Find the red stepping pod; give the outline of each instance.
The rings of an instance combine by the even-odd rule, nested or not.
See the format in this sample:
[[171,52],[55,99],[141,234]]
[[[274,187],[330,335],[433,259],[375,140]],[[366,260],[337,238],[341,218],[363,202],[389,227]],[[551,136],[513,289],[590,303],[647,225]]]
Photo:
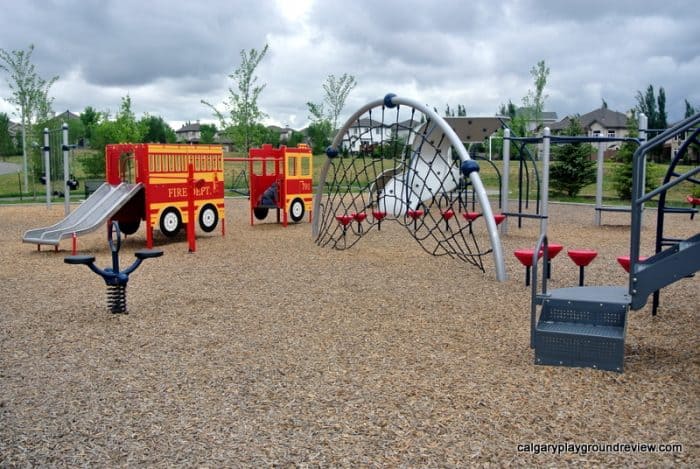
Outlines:
[[465,219],[471,222],[472,221],[473,221],[482,215],[481,213],[477,212],[466,212],[462,213],[462,215]]
[[420,217],[424,214],[424,211],[422,210],[413,210],[409,209],[407,212],[407,215],[413,219],[414,220],[415,220]]
[[442,216],[445,220],[449,220],[454,217],[455,213],[452,209],[448,209],[441,212]]
[[574,263],[579,266],[579,286],[584,286],[584,270],[587,265],[598,255],[597,251],[593,250],[569,250],[567,253]]
[[[534,250],[532,249],[519,249],[514,251],[515,256],[526,268],[525,286],[530,286],[530,272],[532,265]],[[542,257],[544,251],[540,250],[538,254],[538,259]]]
[[386,212],[382,211],[372,211],[372,215],[376,220],[380,221],[387,216]]
[[694,206],[700,205],[700,197],[693,197],[692,195],[688,195],[686,199],[688,202],[689,203]]
[[496,223],[496,225],[499,225],[505,220],[506,216],[507,215],[501,214],[495,214],[494,217],[494,219]]
[[334,218],[344,227],[345,227],[352,222],[354,216],[350,215],[338,215]]
[[548,260],[546,268],[547,270],[546,274],[547,278],[551,278],[551,269],[552,271],[551,262],[563,249],[563,246],[559,244],[551,243],[547,245],[548,256]]
[[352,213],[351,215],[354,220],[358,222],[362,222],[363,221],[367,218],[367,214],[363,212],[358,212],[360,213]]
[[[622,266],[625,271],[629,273],[631,261],[629,256],[618,256],[617,259],[618,263]],[[645,261],[648,257],[639,257],[639,261],[641,262]]]

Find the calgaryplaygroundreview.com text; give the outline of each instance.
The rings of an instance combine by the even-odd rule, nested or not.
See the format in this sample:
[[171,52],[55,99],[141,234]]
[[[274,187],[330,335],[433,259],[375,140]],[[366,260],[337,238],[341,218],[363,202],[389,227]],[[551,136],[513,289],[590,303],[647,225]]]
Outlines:
[[533,443],[517,444],[517,451],[520,453],[543,454],[550,454],[555,455],[569,453],[583,455],[591,453],[683,453],[683,445],[679,443],[586,443],[580,444],[568,443]]

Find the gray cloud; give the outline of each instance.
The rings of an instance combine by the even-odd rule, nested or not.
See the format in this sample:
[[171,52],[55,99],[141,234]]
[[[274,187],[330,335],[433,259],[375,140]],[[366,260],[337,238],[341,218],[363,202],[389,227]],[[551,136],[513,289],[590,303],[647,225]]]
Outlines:
[[[267,86],[259,102],[272,122],[300,127],[307,123],[306,101],[321,101],[321,85],[328,74],[355,74],[359,84],[348,99],[347,112],[390,91],[407,95],[442,110],[446,104],[464,104],[471,114],[494,114],[501,103],[511,100],[518,105],[533,83],[529,71],[539,60],[545,60],[551,71],[545,91],[549,96],[545,106],[561,115],[590,112],[605,99],[611,108],[624,112],[635,105],[635,93],[651,84],[665,87],[670,120],[681,118],[685,99],[700,106],[697,78],[700,74],[700,32],[694,19],[695,3],[688,1],[553,2],[532,0],[490,1],[427,0],[335,2],[317,0],[307,9],[302,2],[262,0],[256,2],[218,0],[205,2],[112,0],[104,1],[66,0],[53,2],[0,0],[0,47],[9,50],[37,46],[33,58],[42,77],[61,76],[52,90],[56,109],[80,111],[86,106],[116,111],[121,97],[129,93],[137,114],[148,112],[175,123],[187,120],[212,120],[211,111],[200,103],[201,98],[217,104],[225,101],[231,81],[226,77],[239,65],[241,49],[271,47],[257,74]],[[0,80],[0,98],[8,95],[6,83]],[[9,112],[11,107],[0,99],[0,111]]]

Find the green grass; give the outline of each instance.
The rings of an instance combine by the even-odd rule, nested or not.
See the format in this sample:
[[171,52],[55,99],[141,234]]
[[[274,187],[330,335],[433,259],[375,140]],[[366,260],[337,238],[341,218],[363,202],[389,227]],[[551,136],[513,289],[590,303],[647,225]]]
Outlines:
[[[603,200],[605,205],[628,205],[629,201],[620,200],[616,195],[612,176],[618,163],[606,161],[604,167]],[[225,162],[226,189],[247,190],[247,180],[240,177],[242,171],[249,167],[246,162]],[[0,175],[0,198],[20,197],[19,182],[23,183],[23,176],[14,174]],[[549,197],[551,201],[583,203],[595,204],[596,183],[584,187],[577,198],[551,192]],[[686,196],[698,188],[686,180],[670,190],[667,196],[667,202],[673,206],[687,206]],[[499,187],[498,177],[495,169],[487,161],[479,161],[481,178],[488,191],[497,191]],[[39,202],[45,201],[45,186],[36,181],[30,181],[29,193],[22,194],[22,201]],[[74,152],[71,170],[81,184],[77,193],[82,195],[86,177],[78,160],[84,152]],[[518,198],[518,161],[511,161],[510,169],[509,188],[510,198]],[[326,160],[326,154],[318,154],[313,156],[313,165],[314,183],[318,182],[321,170]],[[650,165],[659,186],[668,166],[664,164]],[[533,175],[531,176],[529,197],[531,200],[537,197],[536,190],[537,186]],[[22,156],[11,156],[2,160],[22,166]],[[225,157],[245,157],[243,153],[226,153]],[[691,166],[678,166],[678,172],[685,172],[692,168]],[[494,161],[497,169],[502,170],[502,161]],[[368,182],[360,180],[357,187]],[[523,192],[524,198],[529,196]],[[63,199],[55,199],[58,203]],[[1,203],[10,203],[3,200]],[[653,200],[650,205],[654,205]]]

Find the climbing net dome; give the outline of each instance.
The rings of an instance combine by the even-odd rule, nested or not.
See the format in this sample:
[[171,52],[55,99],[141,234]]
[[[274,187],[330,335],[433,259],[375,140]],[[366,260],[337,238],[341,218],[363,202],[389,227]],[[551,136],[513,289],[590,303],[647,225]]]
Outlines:
[[405,228],[425,251],[436,256],[450,256],[484,270],[484,256],[493,254],[499,281],[505,278],[501,248],[495,220],[479,174],[479,166],[469,155],[462,141],[481,141],[496,130],[499,124],[495,118],[449,118],[450,122],[420,103],[388,94],[384,99],[373,101],[354,113],[340,129],[327,152],[328,157],[322,169],[314,203],[313,231],[317,245],[346,250],[371,233],[381,231],[382,224],[397,223]]

